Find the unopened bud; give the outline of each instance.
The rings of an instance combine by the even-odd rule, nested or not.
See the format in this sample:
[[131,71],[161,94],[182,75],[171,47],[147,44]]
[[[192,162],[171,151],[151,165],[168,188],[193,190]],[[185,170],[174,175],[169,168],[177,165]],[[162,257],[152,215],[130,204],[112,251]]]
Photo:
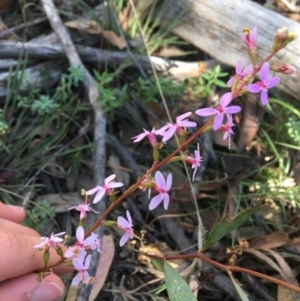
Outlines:
[[270,68],[276,72],[279,72],[286,75],[290,75],[296,72],[296,68],[294,66],[286,64],[281,65],[273,66],[271,67],[273,68]]
[[106,220],[108,221],[104,221],[103,224],[102,222],[103,226],[105,226],[109,227],[117,225],[117,221],[110,220]]
[[81,195],[84,195],[82,196],[86,195],[86,190],[84,189],[81,190]]
[[43,253],[43,258],[45,265],[46,267],[49,261],[50,257],[50,255],[49,248],[45,248],[44,255]]
[[285,47],[286,47],[286,45],[294,40],[297,36],[295,33],[291,32],[290,33],[286,27],[284,27],[279,29],[278,29],[274,38],[274,42],[272,47],[273,51],[277,51]]
[[61,247],[57,247],[56,249],[56,253],[62,258],[65,257],[62,255],[64,255]]

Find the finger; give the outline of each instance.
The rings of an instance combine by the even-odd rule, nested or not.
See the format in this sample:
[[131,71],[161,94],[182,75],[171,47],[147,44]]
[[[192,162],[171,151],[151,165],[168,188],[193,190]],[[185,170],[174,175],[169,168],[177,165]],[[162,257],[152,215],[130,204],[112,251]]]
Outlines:
[[26,235],[40,237],[40,236],[37,232],[32,229],[15,223],[10,221],[6,220],[0,218],[0,229],[10,231],[14,233],[17,233],[21,235]]
[[9,205],[5,205],[4,203],[0,202],[0,218],[11,221],[17,223],[19,223],[23,221],[25,217],[26,214],[22,207],[15,206]]
[[[43,269],[45,265],[43,258],[44,251],[39,251],[38,249],[34,249],[33,246],[38,244],[41,242],[40,238],[33,236],[23,235],[0,229],[0,244],[1,248],[0,265],[0,282],[8,279],[16,277]],[[56,250],[50,247],[50,258],[48,266],[50,266],[56,263],[60,260],[60,256],[56,255]],[[54,271],[56,273],[66,273],[74,270],[64,265],[55,268]],[[63,252],[65,252],[67,248],[63,245],[59,245],[63,248]]]
[[63,295],[64,289],[64,285],[61,279],[57,275],[53,274],[50,275],[45,278],[42,283],[37,282],[38,274],[34,273],[30,273],[13,279],[10,279],[0,283],[0,300],[11,301],[22,301],[26,300],[35,301],[57,301]]

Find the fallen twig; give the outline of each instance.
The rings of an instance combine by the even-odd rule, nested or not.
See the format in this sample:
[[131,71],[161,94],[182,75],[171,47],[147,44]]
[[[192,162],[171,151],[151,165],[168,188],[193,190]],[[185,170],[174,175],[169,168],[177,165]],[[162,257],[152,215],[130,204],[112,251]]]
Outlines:
[[[95,116],[95,134],[94,134],[96,146],[96,151],[94,160],[95,164],[94,174],[96,183],[101,183],[104,181],[105,169],[105,141],[106,121],[103,113],[98,101],[99,93],[95,81],[83,64],[71,39],[69,34],[59,16],[52,0],[41,0],[44,9],[52,28],[57,35],[71,65],[81,68],[85,76],[84,85],[90,102],[93,107]],[[81,285],[77,294],[76,300],[88,300],[92,286],[88,285]],[[98,252],[93,252],[92,257],[91,264],[89,269],[91,274],[95,275],[98,264],[99,254]],[[105,202],[100,202],[94,207],[101,215],[105,210]],[[90,217],[87,221],[87,228],[94,223],[96,219],[95,215],[90,215]],[[95,230],[99,238],[102,242],[103,232],[101,226]]]

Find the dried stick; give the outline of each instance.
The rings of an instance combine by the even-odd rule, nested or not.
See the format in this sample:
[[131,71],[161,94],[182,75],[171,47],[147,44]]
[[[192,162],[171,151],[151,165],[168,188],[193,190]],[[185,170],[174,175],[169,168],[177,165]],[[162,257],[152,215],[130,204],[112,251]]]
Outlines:
[[[71,65],[80,68],[84,73],[85,77],[84,84],[89,100],[93,107],[95,116],[95,131],[94,135],[96,144],[95,165],[94,175],[97,183],[101,183],[104,181],[105,169],[104,159],[105,157],[105,139],[106,121],[100,106],[97,101],[99,94],[95,81],[83,64],[71,39],[69,34],[59,16],[52,0],[41,0],[45,12],[48,18],[52,28],[57,35]],[[81,301],[88,300],[92,287],[91,285],[81,285],[78,291],[76,298],[77,301]],[[99,258],[99,252],[92,252],[92,259],[89,271],[93,275],[95,276]],[[105,202],[99,202],[95,209],[102,215],[105,210]],[[90,227],[96,220],[96,215],[91,215],[87,221],[87,226]],[[94,231],[100,236],[100,240],[102,240],[103,234],[102,227],[100,227]]]

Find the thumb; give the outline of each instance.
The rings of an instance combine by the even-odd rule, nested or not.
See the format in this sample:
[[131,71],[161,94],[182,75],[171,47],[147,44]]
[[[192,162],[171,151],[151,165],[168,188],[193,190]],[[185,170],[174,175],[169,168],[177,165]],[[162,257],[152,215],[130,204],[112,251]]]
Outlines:
[[52,274],[44,278],[42,282],[37,281],[38,274],[34,273],[30,273],[16,278],[6,280],[0,283],[0,300],[13,301],[21,301],[25,300],[36,301],[55,301],[59,300],[62,296],[64,291],[64,285],[61,279],[56,275]]

